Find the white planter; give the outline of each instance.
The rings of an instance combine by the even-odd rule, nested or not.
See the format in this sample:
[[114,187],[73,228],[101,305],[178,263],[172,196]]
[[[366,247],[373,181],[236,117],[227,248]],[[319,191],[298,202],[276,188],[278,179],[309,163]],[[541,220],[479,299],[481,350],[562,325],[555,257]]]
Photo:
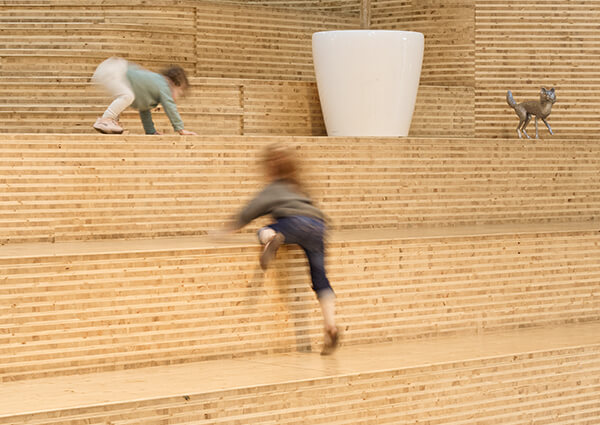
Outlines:
[[343,31],[327,31],[314,33],[312,38],[313,56],[318,89],[328,136],[407,136],[413,114],[420,77],[424,46],[424,36],[419,32],[375,30],[345,30]]

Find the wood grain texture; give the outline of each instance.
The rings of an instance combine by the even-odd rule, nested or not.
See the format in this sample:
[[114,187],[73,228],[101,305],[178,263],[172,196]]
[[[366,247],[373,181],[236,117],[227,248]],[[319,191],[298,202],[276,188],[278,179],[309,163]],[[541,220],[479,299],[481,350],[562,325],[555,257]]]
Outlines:
[[[70,2],[54,0],[16,5],[7,1],[0,8],[0,20],[7,26],[0,34],[6,40],[0,54],[0,75],[3,75],[0,132],[89,132],[89,123],[108,100],[88,91],[79,78],[89,78],[98,63],[109,54],[123,56],[155,71],[172,62],[181,64],[190,75],[228,80],[237,79],[226,83],[239,88],[242,101],[238,109],[218,104],[221,88],[209,89],[210,82],[193,85],[199,90],[182,104],[183,118],[190,128],[202,134],[259,134],[326,135],[315,86],[310,43],[311,33],[316,30],[357,28],[357,18],[321,10],[311,14],[296,8],[279,8],[216,2],[179,2],[172,5],[157,0],[142,8],[110,2]],[[473,85],[451,87],[448,77],[439,85],[431,85],[437,80],[424,76],[430,71],[424,71],[411,136],[449,135],[468,136],[473,135]],[[124,114],[124,122],[133,134],[141,131],[134,111]],[[157,114],[160,129],[169,131],[170,125]],[[427,43],[434,47],[431,40],[446,37],[437,33]],[[158,52],[149,58],[146,48]],[[396,17],[397,11],[392,6],[390,14]],[[431,29],[444,27],[437,22]],[[449,52],[443,45],[436,50]],[[69,88],[68,77],[73,83]]]
[[[256,424],[275,423],[289,424],[324,423],[337,425],[364,424],[384,424],[413,423],[418,420],[456,425],[470,422],[516,424],[524,421],[569,424],[593,424],[598,416],[598,325],[556,326],[551,330],[524,330],[494,335],[464,336],[394,344],[378,344],[366,347],[344,347],[333,359],[302,353],[243,359],[235,359],[94,374],[83,377],[56,377],[2,384],[3,406],[0,424],[103,424],[136,425],[232,423]],[[19,399],[22,393],[28,394],[27,400]]]
[[[312,70],[310,33],[324,29],[358,28],[360,1],[310,0],[191,1],[135,0],[0,0],[0,382],[0,424],[142,425],[239,423],[244,424],[515,424],[589,425],[599,423],[600,227],[600,148],[596,140],[598,75],[594,62],[598,48],[599,7],[596,1],[371,0],[371,28],[420,30],[426,37],[426,54],[410,138],[324,138],[325,131]],[[266,275],[257,266],[260,249],[252,232],[269,221],[261,219],[230,240],[214,241],[204,234],[219,227],[265,183],[256,161],[260,149],[272,141],[295,145],[313,196],[330,218],[327,267],[337,298],[337,318],[344,331],[342,349],[330,358],[319,358],[323,324],[303,252],[292,246],[283,246]],[[135,111],[121,117],[130,134],[119,136],[85,134],[108,100],[88,83],[94,67],[108,55],[124,56],[154,70],[174,61],[191,75],[192,91],[179,105],[186,126],[206,136],[142,136]],[[550,120],[558,136],[537,141],[512,140],[517,120],[503,99],[508,88],[519,102],[535,98],[540,86],[556,87],[558,100]],[[154,115],[159,128],[169,131],[169,122],[159,110]],[[22,408],[6,413],[7,400],[22,399]],[[85,387],[96,390],[95,397],[84,398]]]
[[231,3],[241,5],[245,5],[266,6],[274,8],[290,8],[299,9],[306,12],[323,11],[334,12],[347,15],[358,16],[360,12],[360,8],[361,0],[220,0],[221,3]]
[[474,0],[371,0],[371,29],[418,31],[425,35],[425,48],[421,79],[421,84],[439,86],[462,86],[473,87],[474,83],[475,44],[474,11]]
[[[14,255],[10,246],[0,248],[0,267],[2,274],[0,321],[0,379],[6,381],[162,365],[221,358],[244,357],[294,351],[319,351],[322,335],[321,313],[310,286],[309,273],[304,253],[297,246],[283,247],[266,275],[258,267],[259,244],[252,237],[240,236],[240,242],[215,243],[205,238],[126,241],[113,240],[100,243],[34,244],[16,247],[27,255]],[[461,232],[445,231],[404,234],[400,232],[337,232],[328,244],[328,274],[337,296],[337,319],[344,327],[344,346],[430,338],[445,335],[467,335],[600,320],[597,289],[600,277],[598,225],[580,223],[557,231],[557,226],[503,227],[464,228]]]
[[[298,81],[278,81],[189,77],[190,89],[184,98],[178,101],[178,110],[187,129],[203,134],[222,135],[325,135],[325,128],[315,83]],[[0,81],[0,133],[95,133],[91,126],[110,103],[111,99],[99,88],[95,87],[84,77],[39,78],[26,77],[11,77]],[[120,120],[129,134],[144,134],[138,112],[132,109],[128,109],[121,114]],[[164,134],[173,134],[173,129],[161,106],[153,110],[153,119],[158,129]]]
[[[600,105],[600,73],[596,61],[600,45],[600,36],[597,30],[600,24],[600,6],[597,2],[584,0],[571,2],[553,0],[524,2],[511,0],[506,2],[478,1],[476,11],[476,71],[475,118],[478,135],[494,137],[517,137],[516,130],[518,118],[505,101],[506,91],[511,89],[517,102],[539,99],[540,87],[555,87],[557,94],[557,101],[549,118],[556,135],[562,137],[596,137],[600,130],[600,121],[596,115]],[[542,122],[540,132],[544,139],[551,138]],[[535,133],[533,120],[528,129],[530,134]]]
[[46,135],[3,135],[0,169],[3,187],[0,236],[4,242],[97,239],[123,237],[148,237],[202,234],[220,224],[260,187],[263,180],[256,159],[263,146],[276,141],[295,144],[304,162],[306,177],[316,200],[330,217],[335,230],[405,228],[416,226],[444,226],[501,223],[579,221],[594,220],[600,212],[599,145],[593,141],[569,141],[557,139],[552,143],[524,143],[510,140],[442,138],[356,139],[341,138],[217,136],[195,137],[168,136]]

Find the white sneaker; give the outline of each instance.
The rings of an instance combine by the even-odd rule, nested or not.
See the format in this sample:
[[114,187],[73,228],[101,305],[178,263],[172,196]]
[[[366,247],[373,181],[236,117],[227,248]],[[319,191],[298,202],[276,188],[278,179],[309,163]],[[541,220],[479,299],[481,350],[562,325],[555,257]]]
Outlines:
[[100,117],[96,121],[93,126],[94,129],[102,133],[107,134],[122,134],[124,130],[115,120],[109,118],[105,118]]

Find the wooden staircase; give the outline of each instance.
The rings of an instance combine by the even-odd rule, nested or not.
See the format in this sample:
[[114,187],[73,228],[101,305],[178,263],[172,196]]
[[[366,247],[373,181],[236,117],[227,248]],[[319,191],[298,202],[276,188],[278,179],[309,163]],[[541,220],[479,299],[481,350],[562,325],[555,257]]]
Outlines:
[[[497,49],[515,40],[488,41],[513,22],[519,34],[527,33],[514,14],[530,7],[517,2],[372,0],[371,28],[422,30],[426,36],[426,56],[410,138],[327,138],[312,69],[310,34],[317,30],[357,28],[360,1],[273,0],[227,1],[0,0],[0,397],[0,424],[106,424],[117,425],[218,424],[294,424],[567,425],[600,424],[600,171],[600,148],[592,135],[595,123],[581,127],[579,117],[597,101],[574,105],[570,89],[558,91],[567,111],[557,115],[557,137],[532,141],[504,138],[512,128],[495,99],[500,89],[492,70],[500,60],[503,70],[516,64]],[[258,266],[260,247],[253,232],[269,220],[260,218],[237,235],[217,240],[209,237],[265,183],[257,160],[262,147],[277,141],[296,147],[311,194],[331,220],[326,270],[337,295],[337,319],[343,332],[342,347],[331,357],[320,356],[322,323],[303,252],[294,246],[283,246],[266,274]],[[94,134],[91,125],[109,100],[88,82],[95,65],[113,53],[155,70],[175,61],[187,69],[193,90],[178,106],[187,127],[203,135],[190,137],[173,136],[162,110],[153,115],[164,136],[143,136],[136,112],[128,111],[120,119],[129,132],[121,136]],[[580,17],[584,6],[550,0],[536,3],[544,10],[561,4],[577,34],[589,34]],[[586,64],[575,38],[559,48],[577,66]],[[583,50],[594,49],[592,36]]]
[[[421,397],[437,398],[437,383],[428,384],[428,376],[441,368],[466,392],[476,383],[482,368],[496,371],[509,358],[520,359],[501,367],[516,380],[532,353],[517,350],[483,363],[470,352],[453,363],[419,364],[420,372],[411,378],[397,378],[411,372],[403,366],[401,352],[409,341],[428,347],[447,338],[484,338],[491,343],[500,334],[519,340],[527,330],[552,333],[552,329],[568,327],[575,336],[597,325],[600,317],[597,203],[597,146],[590,142],[534,142],[462,139],[355,139],[228,136],[178,137],[55,135],[4,135],[2,179],[5,188],[3,230],[5,244],[0,248],[2,313],[0,327],[0,377],[24,388],[59,377],[72,385],[79,379],[127,379],[130,369],[150,374],[159,366],[169,382],[169,366],[221,368],[233,361],[266,362],[288,352],[296,364],[315,361],[322,340],[320,311],[310,288],[306,259],[298,248],[283,246],[272,269],[264,275],[256,263],[260,249],[252,233],[265,219],[226,241],[212,241],[205,232],[218,227],[262,185],[256,158],[262,146],[275,141],[295,144],[317,201],[330,218],[333,231],[328,246],[328,273],[337,294],[338,319],[345,333],[341,353],[360,355],[362,349],[383,350],[392,343],[398,365],[382,373],[377,365],[368,371],[336,373],[329,366],[320,377],[289,378],[285,373],[265,387],[258,383],[239,390],[166,390],[157,397],[139,393],[134,399],[67,408],[60,402],[49,410],[5,413],[6,423],[51,423],[58,421],[101,423],[294,423],[311,417],[315,423],[341,423],[364,414],[364,423],[401,423],[395,399],[412,385],[430,390]],[[589,357],[588,344],[540,346],[541,363],[530,366],[535,376],[524,383],[493,374],[481,401],[464,404],[458,394],[437,402],[444,406],[436,420],[441,423],[461,423],[476,410],[486,422],[509,415],[500,401],[490,401],[488,395],[506,394],[531,418],[549,402],[557,407],[554,415],[579,418],[598,390],[596,365],[586,373],[585,395],[561,393],[558,387],[529,401],[514,394],[548,388],[565,361],[580,364],[579,356]],[[307,394],[317,387],[331,395],[320,409]],[[404,420],[430,417],[427,400]],[[374,405],[351,401],[362,393],[375,398]],[[249,390],[257,399],[274,398],[260,407],[246,396]],[[577,387],[580,374],[568,367],[565,372]],[[472,366],[462,379],[458,363]],[[283,393],[302,402],[281,402]],[[417,380],[408,386],[391,378]]]

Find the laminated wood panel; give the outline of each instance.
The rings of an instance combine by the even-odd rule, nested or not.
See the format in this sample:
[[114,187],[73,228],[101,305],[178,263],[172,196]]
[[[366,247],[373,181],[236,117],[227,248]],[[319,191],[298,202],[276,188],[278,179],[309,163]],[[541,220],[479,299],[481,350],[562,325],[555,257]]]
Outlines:
[[[216,243],[204,238],[158,239],[57,244],[30,244],[0,247],[1,286],[0,291],[0,380],[14,380],[132,368],[291,351],[319,351],[322,335],[322,317],[312,289],[304,253],[296,246],[283,246],[266,275],[258,266],[259,244],[249,235],[223,243]],[[344,345],[370,344],[446,335],[468,335],[599,320],[600,239],[597,224],[551,226],[463,228],[456,231],[420,232],[338,232],[328,241],[327,272],[337,296],[337,320],[344,328]]]
[[[548,119],[557,137],[588,138],[597,136],[600,131],[600,121],[596,113],[600,108],[600,72],[597,65],[600,48],[600,3],[593,1],[561,1],[557,0],[525,1],[510,0],[502,2],[476,1],[476,63],[475,118],[478,136],[518,138],[516,128],[519,121],[514,111],[506,103],[506,91],[511,90],[517,103],[529,100],[538,100],[541,87],[556,88],[557,100]],[[552,137],[540,120],[540,137],[546,140]],[[530,135],[535,135],[535,124],[533,119],[527,129]]]

